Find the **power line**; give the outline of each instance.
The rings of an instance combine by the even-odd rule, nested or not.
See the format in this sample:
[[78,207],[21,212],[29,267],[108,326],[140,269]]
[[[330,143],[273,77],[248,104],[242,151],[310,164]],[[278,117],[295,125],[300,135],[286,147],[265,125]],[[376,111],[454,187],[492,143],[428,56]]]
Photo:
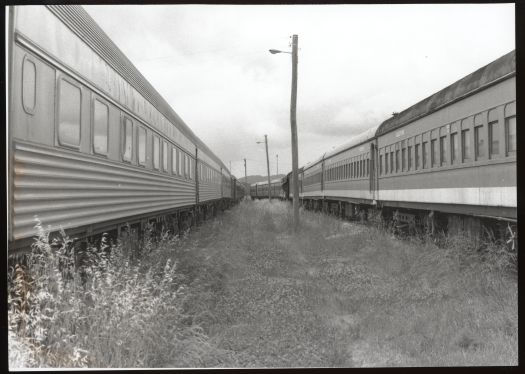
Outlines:
[[[200,51],[192,53],[183,53],[176,55],[162,56],[154,58],[146,59],[135,59],[135,62],[139,63],[140,62],[147,62],[165,60],[177,59],[199,55],[205,54],[209,54],[217,52],[226,51],[232,49],[224,48],[212,50],[204,51]],[[229,55],[223,56],[226,57],[233,58],[251,55],[260,54],[264,54],[263,52],[258,50],[257,52],[250,52],[238,54]]]

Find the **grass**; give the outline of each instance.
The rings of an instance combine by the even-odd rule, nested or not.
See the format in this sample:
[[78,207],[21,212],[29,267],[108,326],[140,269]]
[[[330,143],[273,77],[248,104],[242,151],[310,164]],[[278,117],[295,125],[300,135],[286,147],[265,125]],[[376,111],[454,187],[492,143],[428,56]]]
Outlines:
[[439,247],[430,241],[398,240],[386,231],[342,221],[319,213],[301,211],[301,228],[298,234],[293,233],[291,206],[277,201],[245,201],[183,237],[165,235],[157,242],[147,235],[143,245],[149,251],[138,258],[128,251],[132,238],[119,241],[109,253],[102,248],[90,248],[90,260],[81,264],[73,262],[65,245],[54,251],[43,229],[34,249],[29,269],[13,269],[10,275],[10,333],[9,358],[11,367],[315,367],[517,365],[517,274],[515,256],[493,242],[477,252],[465,238],[443,238]]

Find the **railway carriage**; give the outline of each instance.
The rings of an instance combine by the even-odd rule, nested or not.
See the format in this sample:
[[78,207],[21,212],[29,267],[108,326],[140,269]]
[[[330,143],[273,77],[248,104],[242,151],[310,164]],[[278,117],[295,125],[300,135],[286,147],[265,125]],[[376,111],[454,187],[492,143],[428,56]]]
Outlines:
[[271,181],[271,191],[270,193],[272,198],[276,198],[280,199],[282,194],[283,189],[282,188],[282,179],[280,178],[272,180]]
[[268,186],[268,182],[263,181],[255,183],[250,186],[250,190],[252,198],[256,198],[260,199],[264,198],[268,198],[269,194],[273,198],[280,198],[283,194],[282,183],[282,179],[275,179],[270,181],[270,187]]
[[[436,226],[447,227],[449,232],[465,231],[479,236],[482,226],[497,226],[514,241],[517,220],[516,159],[516,121],[515,52],[514,50],[387,120],[305,166],[301,175],[301,201],[308,207],[347,216],[355,216],[357,212],[364,219],[368,210],[380,211],[383,217],[412,228],[422,223],[433,230]],[[292,197],[291,176],[287,174],[288,196]]]
[[515,53],[511,52],[382,123],[377,131],[379,189],[377,198],[382,206],[398,210],[400,220],[410,223],[430,211],[435,220],[437,211],[447,222],[450,230],[457,229],[471,231],[479,230],[481,220],[466,217],[487,217],[493,219],[515,221],[517,217],[516,164],[516,118]]
[[374,170],[376,140],[375,136],[376,126],[356,136],[345,144],[325,154],[321,158],[305,168],[304,172],[303,189],[301,196],[303,203],[309,207],[314,206],[318,208],[322,199],[322,210],[333,212],[337,211],[346,216],[352,217],[362,211],[362,206],[371,206],[375,204],[377,185]]
[[9,7],[8,32],[8,116],[9,176],[8,180],[9,204],[8,228],[9,250],[27,246],[36,233],[35,216],[53,232],[63,227],[68,233],[83,236],[120,228],[126,223],[142,223],[152,219],[159,221],[184,219],[194,214],[196,205],[221,203],[231,198],[229,172],[222,162],[191,130],[81,7],[60,5]]

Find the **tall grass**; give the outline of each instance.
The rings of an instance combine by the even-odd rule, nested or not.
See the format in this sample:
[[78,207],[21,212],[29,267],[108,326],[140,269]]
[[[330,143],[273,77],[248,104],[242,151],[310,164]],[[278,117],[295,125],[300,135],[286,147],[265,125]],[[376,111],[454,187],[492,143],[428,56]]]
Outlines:
[[[294,233],[291,205],[276,201],[243,201],[237,207],[206,223],[193,235],[174,236],[165,232],[157,235],[148,229],[141,241],[130,235],[113,244],[104,239],[101,245],[81,248],[64,235],[60,240],[50,241],[47,233],[38,223],[39,233],[27,265],[12,268],[9,275],[9,359],[11,367],[145,367],[408,366],[517,365],[517,274],[516,253],[493,241],[476,247],[468,238],[460,236],[422,239],[399,240],[392,232],[347,222],[323,214],[301,210],[301,225],[298,233]],[[136,252],[135,247],[142,248],[142,256]]]
[[60,238],[50,241],[48,232],[37,222],[38,235],[27,258],[26,265],[18,264],[10,269],[8,282],[9,288],[9,367],[172,367],[203,366],[215,353],[202,329],[197,325],[189,323],[182,306],[189,293],[184,284],[184,276],[179,273],[175,253],[180,247],[181,238],[163,233],[157,242],[150,229],[146,231],[141,247],[146,254],[141,256],[130,249],[137,238],[130,236],[110,245],[105,235],[98,246],[89,245],[82,249],[63,233]]

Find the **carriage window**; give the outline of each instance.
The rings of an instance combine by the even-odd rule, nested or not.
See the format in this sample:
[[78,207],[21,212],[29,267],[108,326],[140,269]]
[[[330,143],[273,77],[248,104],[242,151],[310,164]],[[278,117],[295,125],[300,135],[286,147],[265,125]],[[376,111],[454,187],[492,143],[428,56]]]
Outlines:
[[470,160],[471,154],[470,136],[469,131],[467,128],[466,130],[462,130],[461,134],[462,138],[462,160],[463,162],[468,161]]
[[447,164],[447,149],[446,136],[442,136],[444,137],[440,137],[440,165],[443,166]]
[[25,58],[23,62],[22,83],[22,101],[24,110],[29,114],[33,114],[36,103],[36,67],[34,63],[26,58]]
[[125,117],[123,127],[122,150],[122,154],[123,160],[127,161],[131,161],[132,153],[132,122],[129,118]]
[[419,169],[420,167],[420,154],[419,152],[420,144],[416,144],[415,147],[415,170]]
[[388,174],[389,170],[388,165],[388,152],[385,152],[385,164],[384,166],[385,170],[385,174]]
[[153,136],[153,145],[152,149],[153,155],[153,168],[158,170],[159,169],[160,157],[160,140],[158,136],[154,135]]
[[393,173],[394,171],[394,152],[390,152],[390,172]]
[[516,150],[516,107],[515,102],[506,105],[504,109],[505,123],[505,129],[506,151],[507,155],[513,155]]
[[475,138],[475,147],[476,159],[481,158],[485,156],[485,137],[483,129],[483,126],[478,126],[474,128],[475,134],[474,132]]
[[369,176],[370,170],[370,161],[368,158],[366,161],[366,168],[367,176]]
[[402,148],[401,155],[401,170],[404,171],[405,171],[406,165],[406,148]]
[[499,153],[499,125],[498,121],[493,121],[495,122],[489,122],[488,126],[489,132],[489,141],[490,149],[489,151],[491,156],[498,155]]
[[79,87],[77,87],[62,79],[60,82],[60,96],[58,104],[59,104],[58,129],[58,136],[60,144],[78,147],[80,143],[81,111],[81,91]]
[[146,131],[143,127],[139,126],[138,129],[138,163],[141,165],[145,165],[146,161]]
[[184,154],[182,151],[178,150],[177,149],[178,157],[178,166],[179,164],[178,171],[178,175],[183,176],[184,176]]
[[505,120],[507,147],[507,154],[511,154],[515,152],[516,152],[516,116],[511,116],[513,117],[507,117]]
[[438,166],[438,148],[437,141],[438,140],[435,139],[431,140],[431,164],[432,166],[430,167],[434,167]]
[[194,180],[194,160],[192,159],[190,159],[190,179]]
[[422,168],[428,168],[428,158],[429,160],[428,153],[428,148],[427,143],[429,142],[423,142],[422,145]]
[[412,166],[412,146],[408,146],[407,151],[407,171],[411,170]]
[[459,146],[457,137],[457,133],[453,133],[450,137],[451,149],[451,164],[452,164],[456,163],[459,151],[458,146]]
[[93,119],[94,123],[93,130],[93,140],[94,152],[101,154],[107,154],[108,150],[108,119],[109,111],[108,106],[98,100],[95,99],[93,109]]
[[177,150],[174,146],[172,149],[172,173],[176,175],[177,174],[177,165],[178,167],[177,158]]
[[185,176],[188,180],[189,176],[189,156],[185,154],[184,156],[185,162]]
[[400,157],[399,152],[400,154],[399,150],[396,150],[395,153],[396,172],[398,172],[400,168],[400,162],[399,155]]
[[163,171],[167,172],[168,170],[168,145],[166,141],[163,141],[163,149],[162,153],[163,163]]
[[379,158],[379,174],[382,175],[383,169],[383,165],[382,167],[383,161],[383,155],[380,155]]

